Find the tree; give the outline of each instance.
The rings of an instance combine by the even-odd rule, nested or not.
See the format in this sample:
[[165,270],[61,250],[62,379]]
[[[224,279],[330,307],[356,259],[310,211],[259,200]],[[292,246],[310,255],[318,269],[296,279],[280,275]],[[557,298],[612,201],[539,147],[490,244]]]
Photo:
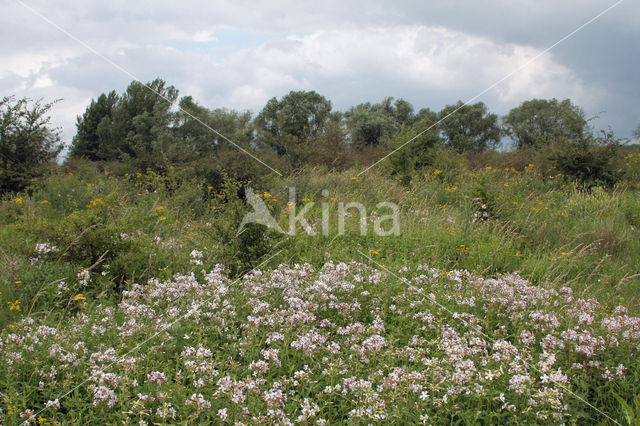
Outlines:
[[498,123],[498,117],[496,114],[488,113],[486,105],[482,102],[471,105],[466,105],[461,101],[454,105],[448,105],[439,113],[438,118],[440,122],[438,126],[442,132],[447,146],[459,152],[470,151],[479,152],[494,148],[498,145],[501,135],[501,129]]
[[637,128],[634,130],[633,135],[635,137],[639,139],[640,139],[640,124],[638,124]]
[[124,94],[118,97],[114,92],[99,97],[97,102],[92,102],[78,122],[76,135],[71,149],[75,156],[82,156],[97,160],[127,160],[132,161],[142,168],[152,167],[158,164],[162,157],[177,149],[171,129],[175,115],[169,110],[178,97],[178,90],[167,84],[162,79],[158,78],[146,84],[136,81],[131,82]]
[[50,126],[50,118],[47,114],[55,102],[42,104],[40,100],[33,102],[26,98],[16,100],[13,96],[1,98],[0,107],[0,193],[21,191],[30,183],[31,179],[36,177],[41,173],[42,165],[55,159],[63,148],[58,130]]
[[133,159],[142,168],[152,167],[158,164],[163,154],[171,149],[174,141],[169,129],[174,118],[170,109],[178,96],[178,90],[172,86],[168,86],[162,79],[158,78],[146,85],[136,81],[131,83],[117,105],[113,119],[112,136],[118,139],[112,142],[119,143],[119,150],[122,159]]
[[523,102],[520,106],[511,110],[503,119],[506,132],[511,138],[517,148],[532,147],[540,147],[546,145],[559,138],[578,141],[586,137],[587,123],[583,110],[566,99],[560,102],[555,98],[550,100],[536,99]]
[[404,128],[407,128],[414,124],[415,118],[412,105],[403,99],[399,99],[394,102],[392,97],[387,97],[377,104],[363,103],[349,109],[345,114],[346,124],[351,142],[355,147],[375,146],[389,142],[393,136]]
[[260,135],[263,142],[275,149],[280,156],[288,152],[288,145],[302,144],[323,132],[326,124],[330,117],[331,109],[331,102],[321,95],[314,91],[291,91],[279,101],[275,97],[269,100],[263,109],[256,118],[254,124]]
[[72,141],[72,145],[70,151],[70,158],[84,158],[95,161],[112,159],[113,154],[108,151],[109,144],[99,136],[105,134],[105,127],[110,125],[119,97],[114,90],[109,93],[100,95],[97,100],[92,100],[82,116],[77,117],[77,121],[76,125],[77,131]]
[[[247,144],[252,140],[251,112],[242,112],[226,109],[217,109],[211,110],[195,102],[191,96],[182,97],[179,103],[180,109],[176,116],[176,121],[174,127],[174,133],[180,146],[184,147],[190,155],[200,156],[204,154],[209,154],[219,149],[226,144],[229,145],[221,135],[225,136],[234,142]],[[236,148],[231,145],[232,150]]]
[[393,176],[397,174],[404,183],[408,183],[414,170],[420,169],[424,167],[432,164],[436,150],[443,145],[439,130],[433,125],[437,120],[437,114],[426,109],[421,111],[422,119],[410,127],[403,130],[394,136],[390,142],[390,146],[392,153],[389,158]]

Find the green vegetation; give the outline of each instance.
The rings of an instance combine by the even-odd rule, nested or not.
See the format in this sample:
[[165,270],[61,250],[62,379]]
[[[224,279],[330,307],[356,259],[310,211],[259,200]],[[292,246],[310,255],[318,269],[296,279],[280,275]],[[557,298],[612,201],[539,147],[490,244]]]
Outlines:
[[[459,109],[448,126],[436,122],[458,106],[435,113],[425,109],[415,114],[411,105],[402,100],[360,105],[343,114],[331,110],[331,102],[314,92],[295,92],[270,102],[254,121],[249,113],[203,107],[187,96],[179,100],[180,112],[169,109],[178,92],[158,79],[152,84],[170,98],[147,97],[144,85],[133,84],[122,97],[114,93],[98,97],[79,120],[70,159],[62,165],[38,166],[39,178],[3,188],[0,215],[0,421],[10,425],[29,419],[42,423],[286,422],[503,423],[638,421],[640,329],[640,150],[622,145],[610,134],[539,135],[539,143],[523,143],[519,150],[501,153],[488,149],[496,142],[497,120],[482,103]],[[238,231],[244,215],[253,211],[243,195],[249,187],[262,199],[283,230],[289,230],[290,211],[301,212],[315,233],[298,227],[289,235],[253,223]],[[276,174],[206,129],[203,123],[229,137],[283,174]],[[391,228],[386,201],[399,208],[400,234],[383,236],[374,227]],[[412,142],[363,174],[363,169],[413,138]],[[353,207],[341,212],[351,201],[362,204],[366,217]],[[39,122],[40,135],[49,135],[46,119]],[[45,159],[52,159],[57,151],[47,144]]]

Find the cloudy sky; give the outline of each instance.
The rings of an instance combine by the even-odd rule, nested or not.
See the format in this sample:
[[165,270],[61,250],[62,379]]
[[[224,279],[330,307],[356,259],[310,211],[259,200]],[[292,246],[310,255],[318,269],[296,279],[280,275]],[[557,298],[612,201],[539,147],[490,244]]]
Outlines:
[[66,142],[75,135],[75,117],[83,112],[91,99],[113,89],[122,92],[134,77],[146,83],[158,76],[209,108],[224,107],[258,112],[270,97],[281,96],[291,90],[315,90],[331,100],[335,109],[342,110],[365,101],[377,102],[387,96],[407,99],[417,110],[425,106],[437,111],[447,104],[470,100],[509,74],[514,74],[473,100],[485,102],[494,113],[502,114],[530,98],[569,98],[583,107],[588,116],[601,116],[592,122],[596,128],[612,127],[618,137],[629,137],[640,121],[640,1],[626,0],[528,65],[537,55],[612,5],[617,0],[422,0],[367,1],[329,0],[317,2],[274,0],[269,2],[229,1],[85,1],[4,0],[0,1],[0,95],[61,100],[51,113],[55,124],[61,126]]

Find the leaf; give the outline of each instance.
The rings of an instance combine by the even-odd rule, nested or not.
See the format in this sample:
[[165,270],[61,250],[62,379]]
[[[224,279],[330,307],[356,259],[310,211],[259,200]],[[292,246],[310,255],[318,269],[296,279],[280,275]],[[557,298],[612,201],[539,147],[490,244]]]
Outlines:
[[633,410],[622,397],[615,393],[613,393],[614,397],[618,400],[622,407],[622,409],[628,424],[632,426],[636,423],[635,420],[635,416]]

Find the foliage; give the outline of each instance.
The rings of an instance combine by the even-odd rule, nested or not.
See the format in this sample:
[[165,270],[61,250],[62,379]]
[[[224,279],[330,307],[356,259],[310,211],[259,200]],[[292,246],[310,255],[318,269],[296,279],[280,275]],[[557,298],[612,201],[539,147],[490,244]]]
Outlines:
[[4,97],[0,102],[0,194],[20,191],[29,185],[34,178],[42,174],[42,166],[55,159],[63,148],[58,130],[51,127],[50,118],[47,114],[55,102],[44,104],[40,101],[33,102],[25,97],[17,100],[13,97]]
[[458,101],[458,103],[453,105],[447,105],[438,115],[439,122],[438,127],[442,131],[445,142],[447,146],[459,152],[468,151],[479,152],[496,148],[500,141],[501,133],[501,129],[498,123],[498,115],[489,113],[485,104],[481,102],[471,105],[465,105],[462,101]]
[[177,146],[170,130],[174,118],[170,108],[177,98],[179,92],[172,86],[168,86],[162,79],[158,78],[146,84],[134,80],[120,97],[113,92],[100,96],[97,101],[93,101],[77,123],[77,134],[73,141],[71,152],[73,157],[109,161],[113,160],[130,161],[137,166],[144,169],[158,165],[164,157],[175,159],[183,158],[181,147]]
[[[424,166],[412,172],[409,185],[378,168],[357,177],[358,170],[303,169],[278,179],[263,176],[259,182],[231,180],[215,163],[207,173],[204,162],[165,166],[162,171],[139,171],[123,165],[71,161],[31,191],[3,200],[0,206],[0,416],[6,424],[22,420],[52,402],[40,415],[52,422],[92,423],[121,421],[221,422],[227,407],[227,421],[240,421],[244,403],[257,423],[266,421],[278,380],[287,385],[287,400],[278,406],[295,422],[308,404],[329,422],[375,422],[368,412],[388,416],[377,420],[401,424],[419,422],[418,412],[431,422],[595,422],[607,419],[556,384],[566,376],[566,387],[615,419],[624,419],[614,392],[627,402],[638,396],[637,365],[638,265],[640,249],[637,189],[622,185],[612,192],[594,187],[590,193],[522,158],[525,152],[484,154],[482,168],[465,163],[466,155],[435,148]],[[288,187],[297,188],[296,212],[309,205],[306,218],[318,232],[325,205],[330,220],[329,235],[283,235],[255,224],[238,233],[238,224],[250,207],[243,202],[242,189],[249,184],[285,230],[289,209]],[[374,207],[383,200],[396,203],[400,208],[401,236],[375,236],[371,222],[388,211]],[[346,216],[344,234],[337,234],[339,202],[361,201],[368,216]],[[457,356],[464,353],[479,374],[467,383]],[[243,403],[233,404],[231,384],[249,379]],[[359,384],[371,383],[371,392],[350,388],[351,377]],[[89,379],[79,390],[59,399],[60,410],[53,400]],[[279,364],[261,352],[277,348]],[[212,357],[193,358],[199,346]],[[196,401],[211,403],[211,409],[198,410]],[[485,221],[474,220],[481,209],[489,215]],[[187,369],[205,364],[216,372]],[[543,367],[555,355],[550,371],[536,371]],[[499,345],[476,332],[476,328],[498,341]],[[560,340],[565,348],[543,346]],[[334,389],[337,384],[348,389],[346,395]],[[367,412],[367,402],[381,403]],[[508,402],[515,408],[496,410]],[[434,299],[449,311],[430,303]],[[364,221],[368,232],[359,233]]]
[[587,128],[587,122],[582,108],[573,104],[568,98],[560,102],[555,98],[550,100],[536,99],[523,102],[520,106],[512,109],[503,119],[506,132],[511,138],[518,149],[526,147],[539,147],[550,144],[557,139],[566,139],[574,141],[578,141],[584,138]]
[[595,186],[603,186],[611,188],[622,177],[622,173],[618,168],[617,161],[620,156],[618,142],[605,135],[604,139],[585,139],[577,141],[567,140],[557,142],[550,157],[556,169],[566,176],[577,181],[583,187],[588,190]]
[[97,100],[92,100],[82,116],[77,118],[76,128],[77,132],[73,139],[69,154],[70,158],[83,158],[96,161],[117,159],[117,154],[109,151],[116,147],[110,146],[109,140],[104,140],[109,131],[109,127],[112,123],[114,110],[120,98],[114,90],[106,94],[101,94]]
[[[331,102],[321,95],[314,91],[291,91],[279,100],[275,97],[269,100],[263,109],[255,119],[255,126],[267,145],[276,150],[279,155],[287,154],[290,145],[303,144],[308,138],[317,136],[323,133],[331,112]],[[287,142],[282,142],[282,139],[287,139]]]
[[389,159],[389,164],[393,174],[401,178],[403,182],[408,183],[412,174],[416,171],[433,164],[437,148],[440,148],[442,144],[438,129],[434,126],[436,118],[435,114],[424,118],[411,127],[395,135],[390,142],[391,155]]
[[211,110],[196,103],[190,95],[182,98],[179,103],[180,110],[177,114],[173,130],[179,146],[186,148],[191,157],[198,158],[204,155],[209,155],[224,146],[230,145],[228,139],[246,148],[252,138],[251,113],[218,108]]
[[351,108],[345,112],[345,122],[350,138],[351,144],[357,147],[374,146],[387,143],[394,135],[404,127],[408,127],[414,124],[415,118],[412,105],[403,99],[399,99],[393,102],[393,98],[389,97],[377,104],[363,103]]

